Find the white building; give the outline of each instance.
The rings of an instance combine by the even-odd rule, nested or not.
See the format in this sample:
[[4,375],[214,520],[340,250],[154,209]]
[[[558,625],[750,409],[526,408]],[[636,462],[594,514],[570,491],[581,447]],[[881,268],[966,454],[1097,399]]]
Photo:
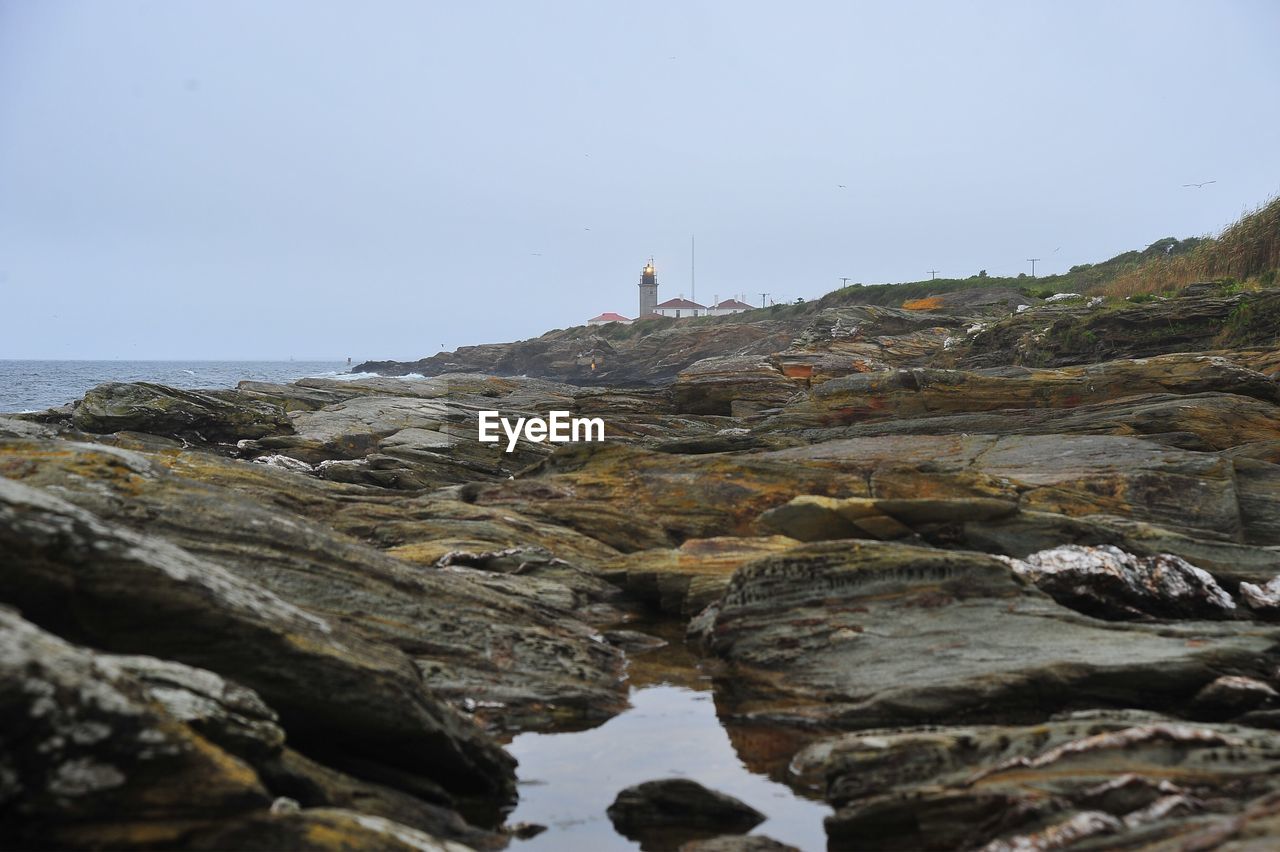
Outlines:
[[702,316],[707,314],[709,309],[705,306],[686,299],[681,296],[658,304],[654,307],[653,312],[659,315],[677,318]]
[[741,313],[741,312],[754,309],[755,307],[736,298],[730,298],[713,304],[706,312],[708,315],[717,316]]

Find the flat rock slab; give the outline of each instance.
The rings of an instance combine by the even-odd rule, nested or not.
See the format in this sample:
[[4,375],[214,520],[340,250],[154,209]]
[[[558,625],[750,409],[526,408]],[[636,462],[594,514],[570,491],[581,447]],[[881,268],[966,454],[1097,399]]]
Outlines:
[[976,719],[1031,721],[1074,706],[1181,708],[1222,673],[1265,678],[1280,631],[1257,623],[1217,622],[1123,624],[1092,619],[1061,606],[992,556],[882,542],[840,541],[809,545],[759,560],[736,572],[721,602],[696,623],[708,648],[737,667],[726,685],[740,696],[725,701],[739,715],[852,728]]
[[1223,392],[1274,402],[1280,401],[1280,386],[1266,376],[1217,356],[1181,353],[1144,359],[1124,360],[1055,369],[1010,367],[973,371],[918,368],[854,374],[817,385],[811,396],[789,407],[775,419],[769,428],[837,425],[890,417],[906,418],[934,414],[1028,408],[1048,409],[1067,408],[1141,394]]
[[1231,460],[1212,454],[1180,450],[1129,437],[1078,435],[994,436],[911,436],[854,438],[762,454],[759,461],[785,461],[804,467],[819,466],[864,478],[871,483],[871,496],[908,498],[980,496],[1016,499],[1023,509],[1074,515],[1115,514],[1181,529],[1194,528],[1210,538],[1247,539],[1250,530],[1241,523],[1235,469]]
[[1126,848],[1181,834],[1208,818],[1236,813],[1240,801],[1274,793],[1280,786],[1274,768],[1280,733],[1239,726],[1191,723],[1134,711],[1097,711],[1066,716],[1033,726],[968,726],[878,730],[821,742],[804,749],[793,763],[800,772],[824,777],[828,799],[838,810],[826,822],[831,848],[930,849],[953,848],[1032,849],[1086,847],[1091,841]]
[[1010,408],[977,412],[943,413],[864,420],[845,425],[826,425],[779,432],[786,424],[780,419],[761,427],[768,434],[799,434],[810,442],[882,435],[1043,434],[1106,434],[1143,437],[1161,444],[1200,451],[1222,450],[1252,443],[1275,441],[1280,433],[1276,403],[1231,393],[1205,392],[1189,395],[1167,394],[1143,394],[1065,408]]

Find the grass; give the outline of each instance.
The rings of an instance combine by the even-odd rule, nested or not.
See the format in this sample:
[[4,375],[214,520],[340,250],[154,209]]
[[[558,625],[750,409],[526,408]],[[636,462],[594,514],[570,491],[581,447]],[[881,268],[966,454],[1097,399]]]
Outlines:
[[1216,237],[1200,240],[1191,251],[1171,256],[1154,257],[1134,268],[1098,285],[1093,291],[1121,297],[1130,297],[1172,292],[1193,283],[1204,282],[1220,283],[1225,293],[1242,292],[1274,285],[1280,265],[1280,197],[1276,197],[1240,218]]

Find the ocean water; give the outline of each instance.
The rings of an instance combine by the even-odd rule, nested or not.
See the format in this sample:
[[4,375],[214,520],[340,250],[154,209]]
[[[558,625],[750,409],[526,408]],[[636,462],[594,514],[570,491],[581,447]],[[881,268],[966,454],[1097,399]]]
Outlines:
[[80,399],[87,390],[101,383],[147,381],[185,389],[232,388],[241,380],[288,382],[307,377],[343,377],[350,367],[342,361],[98,361],[76,360],[0,360],[0,413],[39,411]]

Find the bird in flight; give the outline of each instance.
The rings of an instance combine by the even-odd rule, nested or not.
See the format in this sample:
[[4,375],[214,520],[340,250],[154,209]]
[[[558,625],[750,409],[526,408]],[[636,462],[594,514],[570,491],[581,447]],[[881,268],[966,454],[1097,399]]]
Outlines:
[[838,183],[837,188],[847,188],[846,185],[840,184],[839,185]]
[[1181,185],[1185,188],[1190,187],[1201,188],[1209,184],[1216,183],[1216,180],[1212,180],[1199,183],[1190,183]]

